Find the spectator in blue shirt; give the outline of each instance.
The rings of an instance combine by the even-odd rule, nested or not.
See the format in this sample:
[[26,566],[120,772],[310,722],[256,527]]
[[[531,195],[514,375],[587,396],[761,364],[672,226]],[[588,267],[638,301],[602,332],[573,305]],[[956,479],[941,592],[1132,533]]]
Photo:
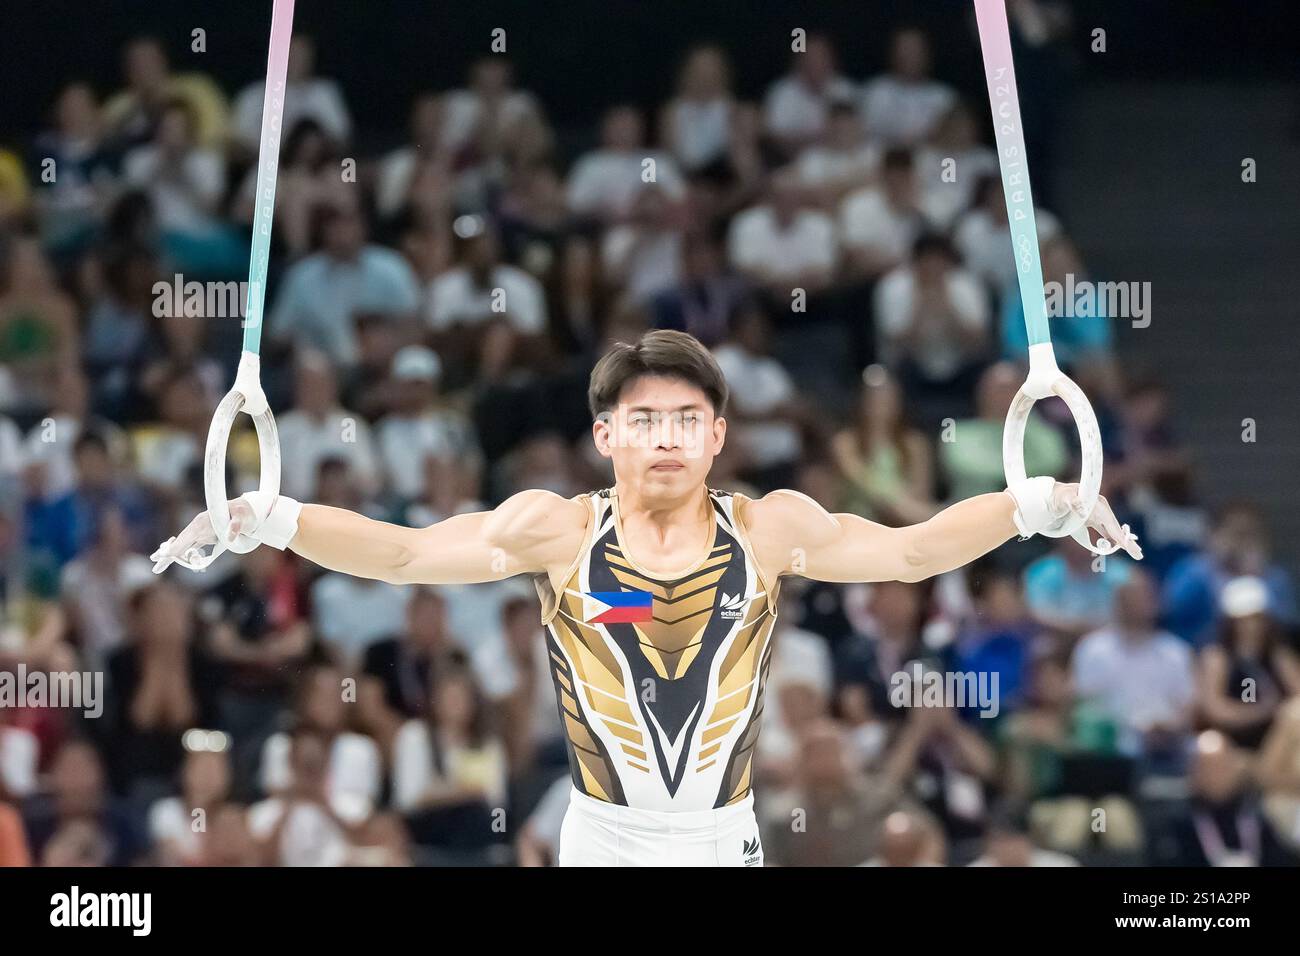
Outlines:
[[319,214],[319,232],[323,241],[321,250],[290,267],[270,318],[270,332],[275,338],[291,340],[295,346],[310,346],[320,350],[345,367],[358,361],[355,317],[363,312],[391,316],[394,320],[413,319],[419,303],[419,290],[414,272],[400,253],[367,242],[367,226],[361,210],[352,206],[328,207]]
[[104,436],[92,430],[79,435],[74,445],[74,458],[77,474],[77,485],[73,495],[76,512],[76,539],[79,550],[89,545],[103,512],[112,509],[120,511],[130,532],[132,549],[147,554],[161,534],[153,504],[138,481],[120,475]]
[[48,464],[37,460],[28,462],[23,473],[26,494],[23,507],[23,521],[30,562],[35,566],[35,570],[56,576],[59,570],[76,556],[79,545],[77,531],[77,511],[73,494],[52,488],[48,476]]
[[997,674],[998,714],[1006,713],[1018,706],[1026,685],[1033,626],[1021,597],[1019,583],[1013,575],[995,568],[972,570],[969,583],[977,614],[957,640],[957,670],[979,674]]
[[1116,591],[1128,580],[1131,570],[1127,560],[1117,556],[1101,558],[1084,549],[1071,538],[1061,538],[1053,552],[1031,563],[1024,571],[1025,598],[1032,617],[1040,625],[1073,637],[1103,626],[1111,619]]

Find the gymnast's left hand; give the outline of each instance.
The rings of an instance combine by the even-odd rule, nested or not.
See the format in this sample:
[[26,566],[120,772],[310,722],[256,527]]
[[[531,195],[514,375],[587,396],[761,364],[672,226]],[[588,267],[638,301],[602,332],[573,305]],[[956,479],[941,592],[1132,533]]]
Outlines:
[[[1097,532],[1102,539],[1116,545],[1135,560],[1141,560],[1143,554],[1135,536],[1127,524],[1121,526],[1105,497],[1099,494],[1086,523],[1086,527]],[[1083,505],[1079,495],[1080,486],[1076,483],[1064,483],[1057,481],[1052,489],[1049,509],[1058,515],[1081,514]]]
[[1064,483],[1045,476],[1019,480],[1006,489],[1015,502],[1016,509],[1013,517],[1017,530],[1026,537],[1041,533],[1054,537],[1062,535],[1065,529],[1080,518],[1085,518],[1084,527],[1095,532],[1115,550],[1122,550],[1135,560],[1143,558],[1136,538],[1127,525],[1120,525],[1105,497],[1098,494],[1089,514],[1084,515],[1084,502],[1080,496],[1080,484]]

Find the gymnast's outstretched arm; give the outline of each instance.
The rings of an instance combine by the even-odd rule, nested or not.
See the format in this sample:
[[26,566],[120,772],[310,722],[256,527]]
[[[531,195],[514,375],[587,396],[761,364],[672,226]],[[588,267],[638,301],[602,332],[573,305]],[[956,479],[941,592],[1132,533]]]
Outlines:
[[[265,504],[253,493],[231,502],[231,536],[289,549],[330,570],[393,583],[473,583],[498,580],[520,573],[545,571],[569,563],[582,545],[589,511],[583,504],[546,491],[534,490],[513,495],[494,510],[453,516],[426,528],[415,529],[382,522],[343,509],[295,502],[282,498]],[[185,565],[192,550],[215,542],[215,533],[204,511],[181,534],[165,543],[154,555],[156,573],[174,561]]]
[[[1037,532],[1069,515],[1078,502],[1078,486],[1040,477],[1017,490],[979,495],[952,505],[925,522],[895,529],[850,514],[832,514],[803,494],[782,489],[745,504],[741,517],[760,565],[771,574],[796,574],[828,582],[917,581],[963,566],[1017,535]],[[1116,541],[1135,559],[1142,557],[1136,539],[1121,529],[1105,499],[1099,497],[1087,523],[1110,541]]]

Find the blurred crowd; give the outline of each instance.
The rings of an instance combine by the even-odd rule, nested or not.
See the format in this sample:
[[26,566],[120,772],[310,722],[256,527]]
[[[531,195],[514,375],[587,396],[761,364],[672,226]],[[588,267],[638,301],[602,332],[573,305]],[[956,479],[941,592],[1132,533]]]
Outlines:
[[[737,93],[723,47],[686,49],[657,109],[613,104],[594,130],[556,131],[538,94],[518,86],[505,56],[475,62],[462,88],[415,95],[406,136],[379,150],[357,141],[357,103],[319,67],[311,38],[295,36],[289,62],[262,376],[280,428],[285,494],[419,527],[535,487],[571,496],[613,481],[591,444],[586,376],[607,345],[653,328],[685,329],[713,348],[733,390],[729,437],[709,484],[754,495],[792,486],[829,508],[896,525],[923,521],[950,501],[1002,488],[1001,423],[1024,374],[1025,339],[1000,179],[978,75],[957,87],[935,78],[930,36],[906,27],[887,38],[886,70],[867,79],[842,74],[833,39],[813,34],[753,101]],[[242,294],[223,292],[246,277],[263,90],[180,68],[162,42],[143,36],[125,46],[117,90],[70,82],[50,105],[48,128],[0,152],[0,671],[89,671],[105,675],[104,714],[0,704],[0,863],[213,865],[552,864],[570,783],[531,583],[405,588],[332,574],[271,548],[155,578],[146,555],[203,509],[202,460],[209,421],[238,360]],[[1300,853],[1300,675],[1293,580],[1271,555],[1267,518],[1248,502],[1205,502],[1181,422],[1160,379],[1129,370],[1114,351],[1115,316],[1095,313],[1052,319],[1057,355],[1095,403],[1107,453],[1104,494],[1140,536],[1147,560],[1098,559],[1069,540],[1012,543],[971,567],[919,584],[827,585],[786,580],[755,782],[769,865],[1273,864]],[[1070,23],[1061,3],[1010,3],[1039,201],[1048,206],[1055,103],[1035,100],[1035,70],[1055,70]],[[939,671],[996,679],[996,707],[898,707],[898,675]],[[1029,474],[1077,474],[1074,432],[1065,406],[1044,401],[1025,434]],[[1064,219],[1041,207],[1036,216],[1046,280],[1090,277]],[[257,485],[257,440],[245,429],[231,439],[228,486],[235,494]]]

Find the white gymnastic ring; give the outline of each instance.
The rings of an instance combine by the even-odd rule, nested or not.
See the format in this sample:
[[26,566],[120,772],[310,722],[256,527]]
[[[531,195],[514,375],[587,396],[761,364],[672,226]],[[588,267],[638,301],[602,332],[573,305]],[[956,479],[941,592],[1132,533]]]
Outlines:
[[247,404],[260,404],[260,410],[252,415],[259,443],[260,463],[259,490],[278,496],[281,474],[281,459],[278,434],[272,413],[258,387],[255,395],[247,396],[237,378],[236,386],[223,399],[215,411],[208,435],[205,453],[204,488],[209,517],[217,537],[217,547],[209,561],[224,549],[246,554],[257,546],[255,541],[240,536],[233,542],[227,542],[230,520],[225,481],[225,460],[228,441],[235,420]]
[[1103,460],[1100,430],[1095,414],[1085,394],[1070,378],[1056,368],[1054,358],[1049,365],[1040,361],[1013,400],[1008,411],[1003,434],[1003,458],[1005,477],[1009,486],[1026,478],[1023,442],[1029,415],[1036,401],[1053,394],[1064,400],[1072,415],[1079,435],[1082,465],[1079,494],[1081,513],[1073,516],[1059,529],[1041,532],[1047,537],[1072,536],[1077,542],[1096,554],[1111,554],[1118,549],[1118,542],[1104,542],[1104,546],[1095,545],[1091,540],[1086,523],[1099,497],[1101,483]]

